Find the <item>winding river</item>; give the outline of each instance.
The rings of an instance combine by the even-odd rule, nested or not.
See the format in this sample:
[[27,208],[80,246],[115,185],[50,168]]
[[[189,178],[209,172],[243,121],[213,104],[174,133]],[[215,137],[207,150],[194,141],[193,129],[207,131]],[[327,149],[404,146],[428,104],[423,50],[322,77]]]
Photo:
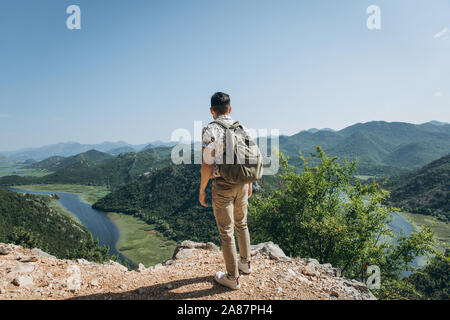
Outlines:
[[91,205],[81,200],[79,196],[75,194],[59,192],[52,192],[28,190],[14,188],[10,188],[11,191],[22,193],[46,195],[57,194],[59,197],[59,202],[62,207],[77,217],[82,224],[92,233],[94,239],[98,239],[100,245],[110,247],[109,253],[112,255],[118,255],[121,261],[127,261],[132,268],[136,265],[120,253],[116,248],[120,235],[119,229],[116,225],[104,212],[93,209]]
[[[118,228],[116,225],[104,212],[93,209],[89,203],[82,201],[78,195],[69,193],[26,190],[13,188],[10,188],[10,190],[21,193],[40,194],[48,195],[52,194],[56,194],[60,197],[59,202],[63,208],[75,215],[80,221],[92,234],[94,238],[99,240],[100,245],[104,245],[110,248],[110,254],[119,256],[120,260],[128,262],[130,266],[134,268],[135,264],[120,253],[116,248],[117,243],[119,239],[120,233]],[[401,232],[405,235],[409,235],[414,229],[410,222],[405,218],[397,213],[393,213],[393,218],[389,226],[393,232],[397,235]],[[424,264],[423,257],[417,257],[411,264],[416,267]],[[406,276],[410,274],[410,272],[403,272],[401,276]]]

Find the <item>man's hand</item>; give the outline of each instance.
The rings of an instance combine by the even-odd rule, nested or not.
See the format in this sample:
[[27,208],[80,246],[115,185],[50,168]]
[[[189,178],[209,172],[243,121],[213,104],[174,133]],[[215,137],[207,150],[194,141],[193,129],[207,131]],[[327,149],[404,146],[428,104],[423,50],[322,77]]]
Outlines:
[[248,198],[251,198],[252,194],[252,183],[249,183],[248,194]]
[[206,207],[210,206],[209,205],[205,203],[205,199],[206,193],[205,195],[205,190],[200,190],[199,195],[199,201],[202,206]]

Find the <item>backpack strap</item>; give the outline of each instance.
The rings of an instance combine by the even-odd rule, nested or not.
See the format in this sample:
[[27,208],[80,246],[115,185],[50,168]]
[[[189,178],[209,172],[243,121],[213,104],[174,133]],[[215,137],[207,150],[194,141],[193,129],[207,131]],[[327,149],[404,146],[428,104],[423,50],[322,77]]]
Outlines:
[[237,121],[235,122],[231,125],[225,122],[225,121],[220,120],[216,120],[210,123],[216,123],[220,125],[226,129],[229,129],[234,130],[241,126],[239,122]]

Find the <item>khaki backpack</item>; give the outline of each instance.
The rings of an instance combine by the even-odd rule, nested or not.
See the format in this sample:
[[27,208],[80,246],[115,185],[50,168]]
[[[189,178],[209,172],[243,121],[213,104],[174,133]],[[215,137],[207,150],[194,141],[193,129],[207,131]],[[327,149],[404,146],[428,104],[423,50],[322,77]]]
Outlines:
[[221,177],[225,179],[228,182],[235,184],[244,184],[254,182],[261,179],[263,174],[262,155],[255,141],[246,135],[244,129],[240,123],[236,122],[231,125],[221,120],[217,120],[212,123],[216,123],[225,128],[226,133],[225,136],[225,149],[223,155],[218,155],[216,163],[218,166]]

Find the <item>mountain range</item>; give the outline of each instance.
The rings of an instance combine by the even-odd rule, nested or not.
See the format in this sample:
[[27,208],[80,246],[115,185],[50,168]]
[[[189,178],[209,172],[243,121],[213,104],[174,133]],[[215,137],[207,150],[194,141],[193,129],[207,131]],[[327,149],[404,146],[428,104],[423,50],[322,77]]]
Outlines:
[[418,125],[400,122],[373,121],[366,123],[359,123],[345,128],[339,131],[321,130],[313,132],[306,131],[290,136],[280,136],[280,150],[299,164],[298,153],[300,149],[306,158],[314,149],[316,145],[320,145],[327,154],[349,160],[359,159],[358,173],[369,175],[391,175],[422,167],[428,163],[450,153],[450,124],[433,121]]
[[[300,149],[307,159],[310,152],[315,152],[315,146],[320,145],[326,153],[338,157],[342,160],[359,160],[357,173],[361,175],[379,176],[398,175],[421,167],[450,153],[450,124],[435,122],[431,122],[419,125],[399,122],[390,123],[381,121],[355,124],[339,131],[334,131],[327,129],[302,131],[295,135],[279,137],[279,147],[280,151],[291,157],[291,163],[301,170],[303,164],[298,157]],[[69,183],[119,185],[132,179],[142,174],[170,164],[171,147],[165,146],[154,146],[164,144],[160,141],[140,147],[142,151],[136,152],[132,146],[120,141],[121,146],[111,149],[113,143],[104,143],[96,146],[98,149],[92,149],[70,156],[53,155],[41,161],[28,160],[28,168],[45,170],[52,173],[38,180],[43,183]],[[86,145],[68,143],[45,147],[29,152],[49,152],[72,153],[90,146]],[[1,156],[4,162],[13,157],[24,157],[24,152],[8,156]],[[75,149],[68,152],[71,144]],[[108,152],[103,152],[99,149],[108,149]]]
[[92,150],[95,150],[107,153],[113,155],[118,155],[121,153],[141,151],[149,147],[170,146],[175,144],[171,142],[158,141],[150,142],[150,143],[138,145],[132,145],[124,141],[114,142],[103,142],[99,144],[83,144],[76,142],[67,142],[49,145],[37,148],[27,148],[14,151],[10,151],[0,152],[0,162],[2,162],[2,157],[6,157],[10,160],[23,162],[31,159],[36,161],[40,161],[54,156],[65,157],[69,157]]

